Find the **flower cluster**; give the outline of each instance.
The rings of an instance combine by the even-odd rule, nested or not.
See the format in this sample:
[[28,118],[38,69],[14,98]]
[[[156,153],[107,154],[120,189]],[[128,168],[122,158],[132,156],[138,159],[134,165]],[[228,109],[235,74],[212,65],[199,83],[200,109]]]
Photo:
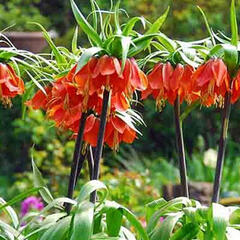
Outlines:
[[75,65],[66,76],[57,79],[49,86],[45,87],[45,93],[39,90],[31,100],[26,103],[36,109],[42,108],[47,112],[47,116],[56,122],[56,126],[65,129],[69,129],[77,135],[79,127],[79,123],[82,113],[91,112],[86,121],[86,127],[84,133],[84,140],[93,146],[96,146],[100,120],[103,98],[103,92],[106,88],[111,94],[111,100],[109,106],[106,130],[105,135],[105,141],[111,148],[116,149],[120,142],[132,143],[136,137],[136,132],[128,124],[118,117],[117,112],[127,111],[130,107],[130,103],[134,90],[146,90],[148,81],[146,76],[139,68],[136,62],[133,58],[127,60],[122,71],[122,63],[116,58],[105,55],[99,58],[93,56],[81,70],[76,72],[77,66]]
[[174,104],[175,100],[176,100],[177,96],[180,96],[180,101],[187,100],[189,103],[196,99],[196,95],[193,91],[193,85],[192,76],[194,71],[193,67],[188,65],[184,66],[179,63],[174,69],[170,62],[162,63],[156,64],[152,72],[148,76],[149,82],[149,86],[147,90],[142,93],[143,100],[151,94],[156,100],[157,105],[160,109],[166,100],[168,100],[170,104]]
[[11,98],[13,98],[17,95],[19,95],[23,94],[24,90],[24,84],[23,80],[19,77],[17,75],[12,67],[8,64],[0,63],[0,101],[7,105],[11,105]]
[[232,81],[232,90],[231,87],[231,79],[226,65],[222,59],[211,59],[201,65],[196,69],[195,69],[189,65],[185,65],[177,64],[174,68],[170,62],[156,64],[148,76],[149,84],[147,90],[143,91],[142,96],[143,99],[147,98],[151,94],[156,101],[157,106],[161,108],[166,101],[173,105],[178,95],[181,103],[184,100],[189,103],[199,100],[202,105],[209,107],[216,104],[220,107],[224,105],[224,98],[227,92],[232,92],[232,103],[236,102],[240,96],[240,74],[239,72]]

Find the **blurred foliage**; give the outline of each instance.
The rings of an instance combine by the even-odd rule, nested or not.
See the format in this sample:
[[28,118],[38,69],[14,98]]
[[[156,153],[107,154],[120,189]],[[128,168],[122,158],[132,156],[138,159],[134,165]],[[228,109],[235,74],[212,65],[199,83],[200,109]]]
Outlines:
[[49,18],[42,15],[38,7],[36,6],[42,1],[40,0],[32,0],[34,1],[27,0],[21,1],[23,0],[11,0],[7,1],[3,0],[0,0],[0,29],[2,30],[8,27],[12,26],[10,30],[13,31],[37,31],[38,29],[35,25],[31,24],[28,23],[31,22],[38,22],[46,26],[46,28],[49,28],[50,24],[50,20]]

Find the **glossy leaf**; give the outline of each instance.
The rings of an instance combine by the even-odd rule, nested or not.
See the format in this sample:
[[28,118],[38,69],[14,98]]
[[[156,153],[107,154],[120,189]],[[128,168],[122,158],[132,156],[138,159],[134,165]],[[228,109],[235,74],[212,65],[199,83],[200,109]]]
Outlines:
[[61,240],[65,240],[69,229],[71,218],[72,217],[66,217],[57,222],[56,224],[52,226],[44,233],[40,239],[41,240],[49,240],[54,239]]
[[101,182],[96,180],[92,180],[84,185],[81,189],[79,194],[77,198],[77,201],[80,203],[89,198],[90,194],[95,191],[99,190],[103,190],[102,201],[105,199],[108,193],[107,187]]
[[90,240],[92,236],[93,232],[93,228],[94,208],[94,204],[89,202],[85,202],[79,206],[79,208],[74,216],[73,225],[73,232],[71,236],[70,240],[79,240],[80,238],[86,240]]
[[121,37],[122,53],[122,60],[121,69],[123,73],[123,69],[124,70],[127,57],[129,49],[131,43],[131,39],[132,38],[123,36]]
[[225,240],[225,235],[229,220],[229,213],[227,209],[219,204],[213,203],[212,206],[212,218],[213,230],[215,234],[217,240]]
[[160,240],[158,239],[165,240],[169,240],[172,234],[174,228],[176,224],[183,215],[183,212],[177,212],[179,213],[172,214],[166,217],[162,223],[154,229],[154,230],[150,238],[150,240]]
[[107,231],[109,236],[114,237],[118,237],[119,235],[120,230],[122,225],[123,214],[121,209],[117,209],[113,208],[111,210],[110,208],[106,214]]
[[170,238],[170,240],[191,240],[195,238],[196,238],[196,236],[199,230],[199,228],[198,224],[194,223],[190,223],[185,225],[184,226],[174,233]]

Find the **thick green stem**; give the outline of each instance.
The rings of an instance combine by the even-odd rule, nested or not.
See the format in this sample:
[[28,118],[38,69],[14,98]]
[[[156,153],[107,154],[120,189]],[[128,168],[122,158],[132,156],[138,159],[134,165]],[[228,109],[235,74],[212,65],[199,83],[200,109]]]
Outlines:
[[[75,146],[74,154],[72,163],[70,176],[69,181],[67,198],[72,198],[73,196],[73,194],[76,183],[79,170],[79,164],[80,166],[84,163],[81,162],[85,159],[80,157],[82,156],[81,152],[83,147],[83,137],[85,126],[86,121],[88,114],[83,112],[80,120],[79,123],[79,129],[76,141]],[[71,209],[71,204],[66,204],[66,210],[68,214],[70,213]]]
[[178,151],[179,161],[179,165],[181,184],[183,197],[184,196],[189,198],[188,184],[187,179],[187,174],[186,163],[184,145],[183,134],[182,129],[182,125],[180,119],[181,112],[180,111],[180,103],[179,96],[178,96],[174,104],[174,113],[175,119],[176,135],[176,139]]
[[[104,91],[103,98],[103,102],[100,120],[100,125],[98,135],[97,145],[95,150],[94,159],[94,165],[93,176],[93,180],[98,180],[99,176],[100,162],[100,160],[102,156],[102,152],[103,148],[105,131],[106,127],[107,118],[109,101],[110,99],[110,93],[109,91],[105,89]],[[92,203],[95,203],[96,201],[96,191],[92,193],[90,199]]]
[[222,125],[221,132],[218,149],[218,153],[216,169],[214,184],[213,193],[212,202],[217,203],[219,202],[220,191],[224,162],[227,139],[227,136],[229,121],[231,109],[231,94],[229,91],[226,95],[225,99],[223,112],[222,115]]

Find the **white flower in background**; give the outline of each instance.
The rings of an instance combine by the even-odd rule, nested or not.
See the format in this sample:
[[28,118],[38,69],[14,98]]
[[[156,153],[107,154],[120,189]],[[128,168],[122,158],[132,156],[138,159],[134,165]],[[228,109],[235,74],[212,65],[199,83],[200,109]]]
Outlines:
[[217,157],[217,151],[214,149],[211,148],[209,149],[208,150],[204,152],[203,161],[203,162],[205,165],[206,166],[211,168],[215,168],[216,167]]

